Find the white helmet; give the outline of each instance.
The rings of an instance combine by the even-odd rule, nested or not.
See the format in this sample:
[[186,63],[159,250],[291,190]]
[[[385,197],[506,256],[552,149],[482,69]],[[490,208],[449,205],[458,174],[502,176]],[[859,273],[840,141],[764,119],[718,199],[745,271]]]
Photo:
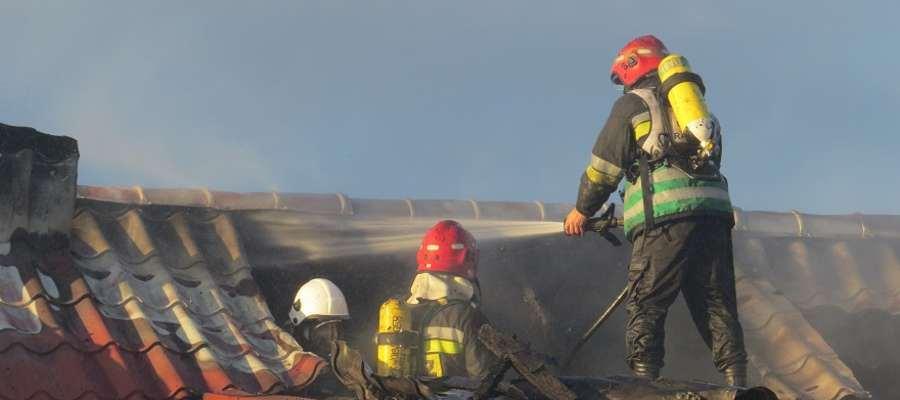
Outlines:
[[315,278],[302,285],[298,290],[295,296],[289,315],[292,324],[296,326],[301,324],[305,320],[309,318],[315,318],[328,320],[349,319],[349,314],[347,304],[344,296],[339,288],[332,281],[322,278]]

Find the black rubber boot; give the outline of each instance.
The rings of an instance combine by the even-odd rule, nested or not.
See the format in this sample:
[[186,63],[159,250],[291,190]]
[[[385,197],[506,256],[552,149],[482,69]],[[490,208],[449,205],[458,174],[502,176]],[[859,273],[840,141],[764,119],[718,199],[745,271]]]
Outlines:
[[725,378],[726,384],[730,386],[745,387],[747,386],[747,370],[746,365],[732,365],[723,371]]
[[635,362],[631,364],[632,374],[637,377],[649,379],[654,380],[658,379],[660,374],[660,368],[657,366],[649,364]]

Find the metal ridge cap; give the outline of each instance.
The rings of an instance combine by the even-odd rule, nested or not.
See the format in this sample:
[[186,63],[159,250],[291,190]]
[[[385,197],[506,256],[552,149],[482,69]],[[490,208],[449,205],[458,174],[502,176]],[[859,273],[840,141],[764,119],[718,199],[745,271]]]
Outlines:
[[565,203],[549,203],[537,201],[490,201],[467,199],[432,199],[428,198],[408,199],[376,199],[351,197],[342,193],[250,192],[236,192],[220,191],[203,188],[147,188],[140,186],[102,186],[78,185],[77,199],[140,206],[176,206],[237,211],[262,210],[284,210],[329,215],[375,217],[395,217],[398,212],[379,208],[378,205],[394,206],[406,218],[452,216],[459,213],[472,214],[476,219],[541,221],[550,220],[572,205]]
[[[491,201],[467,199],[450,199],[410,198],[379,199],[351,197],[343,193],[249,192],[220,191],[204,188],[147,188],[140,186],[101,186],[79,185],[76,196],[80,199],[126,204],[178,206],[237,211],[260,210],[283,210],[319,214],[358,217],[402,217],[411,218],[452,217],[456,214],[474,214],[475,219],[497,220],[550,221],[563,216],[565,211],[574,206],[569,203],[550,203],[538,201]],[[801,237],[814,238],[846,237],[869,238],[882,236],[891,238],[900,237],[900,215],[887,215],[898,219],[895,229],[874,229],[866,218],[882,218],[886,215],[853,213],[828,215],[804,213],[796,210],[781,212],[755,210],[751,211],[735,207],[736,231],[767,236]],[[426,211],[416,206],[428,207]]]

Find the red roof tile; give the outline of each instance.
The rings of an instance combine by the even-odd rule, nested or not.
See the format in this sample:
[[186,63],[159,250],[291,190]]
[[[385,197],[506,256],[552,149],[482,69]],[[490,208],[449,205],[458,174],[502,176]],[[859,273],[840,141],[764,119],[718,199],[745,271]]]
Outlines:
[[46,136],[31,129],[0,126],[0,201],[0,295],[0,399],[63,399],[178,398],[206,393],[233,395],[274,393],[280,389],[307,385],[323,367],[325,361],[301,350],[293,338],[276,325],[253,279],[240,239],[228,216],[213,211],[184,208],[119,205],[83,200],[74,212],[77,148],[73,139]]
[[[248,393],[269,393],[288,386],[305,386],[323,366],[323,360],[302,351],[293,339],[276,326],[253,281],[230,222],[222,216],[185,217],[183,211],[174,212],[161,219],[145,221],[140,210],[132,209],[111,215],[83,208],[75,217],[72,258],[64,253],[48,257],[33,249],[24,241],[15,241],[10,255],[0,257],[0,369],[4,377],[0,398],[23,399],[42,397],[57,399],[146,397],[151,398],[174,398],[193,393],[238,391]],[[161,256],[154,245],[158,242],[185,250],[181,255],[193,254],[194,259],[182,257],[183,264],[167,263],[175,258]],[[174,243],[162,231],[173,232],[186,227],[185,235]]]
[[[185,277],[178,279],[162,265],[149,263],[152,257],[124,268],[114,247],[93,258],[77,253],[74,259],[66,256],[46,257],[32,250],[26,242],[15,242],[10,255],[0,257],[0,344],[0,370],[4,376],[0,397],[11,399],[42,397],[57,399],[146,397],[151,398],[182,397],[190,393],[239,391],[250,393],[268,393],[286,386],[300,386],[309,382],[322,366],[322,360],[301,351],[291,337],[276,327],[249,276],[232,287],[218,286],[203,262],[193,264],[182,272]],[[190,282],[191,274],[205,276]],[[237,272],[230,276],[233,280],[242,274]]]

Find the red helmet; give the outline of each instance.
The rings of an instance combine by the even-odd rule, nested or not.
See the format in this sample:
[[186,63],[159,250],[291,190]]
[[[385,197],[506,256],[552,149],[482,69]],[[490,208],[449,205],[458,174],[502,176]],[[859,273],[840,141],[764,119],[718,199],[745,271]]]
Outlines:
[[612,64],[611,71],[611,79],[615,84],[632,85],[647,74],[657,69],[660,62],[668,53],[668,51],[663,43],[658,39],[651,35],[644,35],[636,38],[630,41],[620,50]]
[[450,220],[444,220],[439,222],[427,231],[423,238],[417,254],[417,272],[433,272],[457,275],[472,280],[476,278],[477,273],[478,251],[474,237],[457,222]]

